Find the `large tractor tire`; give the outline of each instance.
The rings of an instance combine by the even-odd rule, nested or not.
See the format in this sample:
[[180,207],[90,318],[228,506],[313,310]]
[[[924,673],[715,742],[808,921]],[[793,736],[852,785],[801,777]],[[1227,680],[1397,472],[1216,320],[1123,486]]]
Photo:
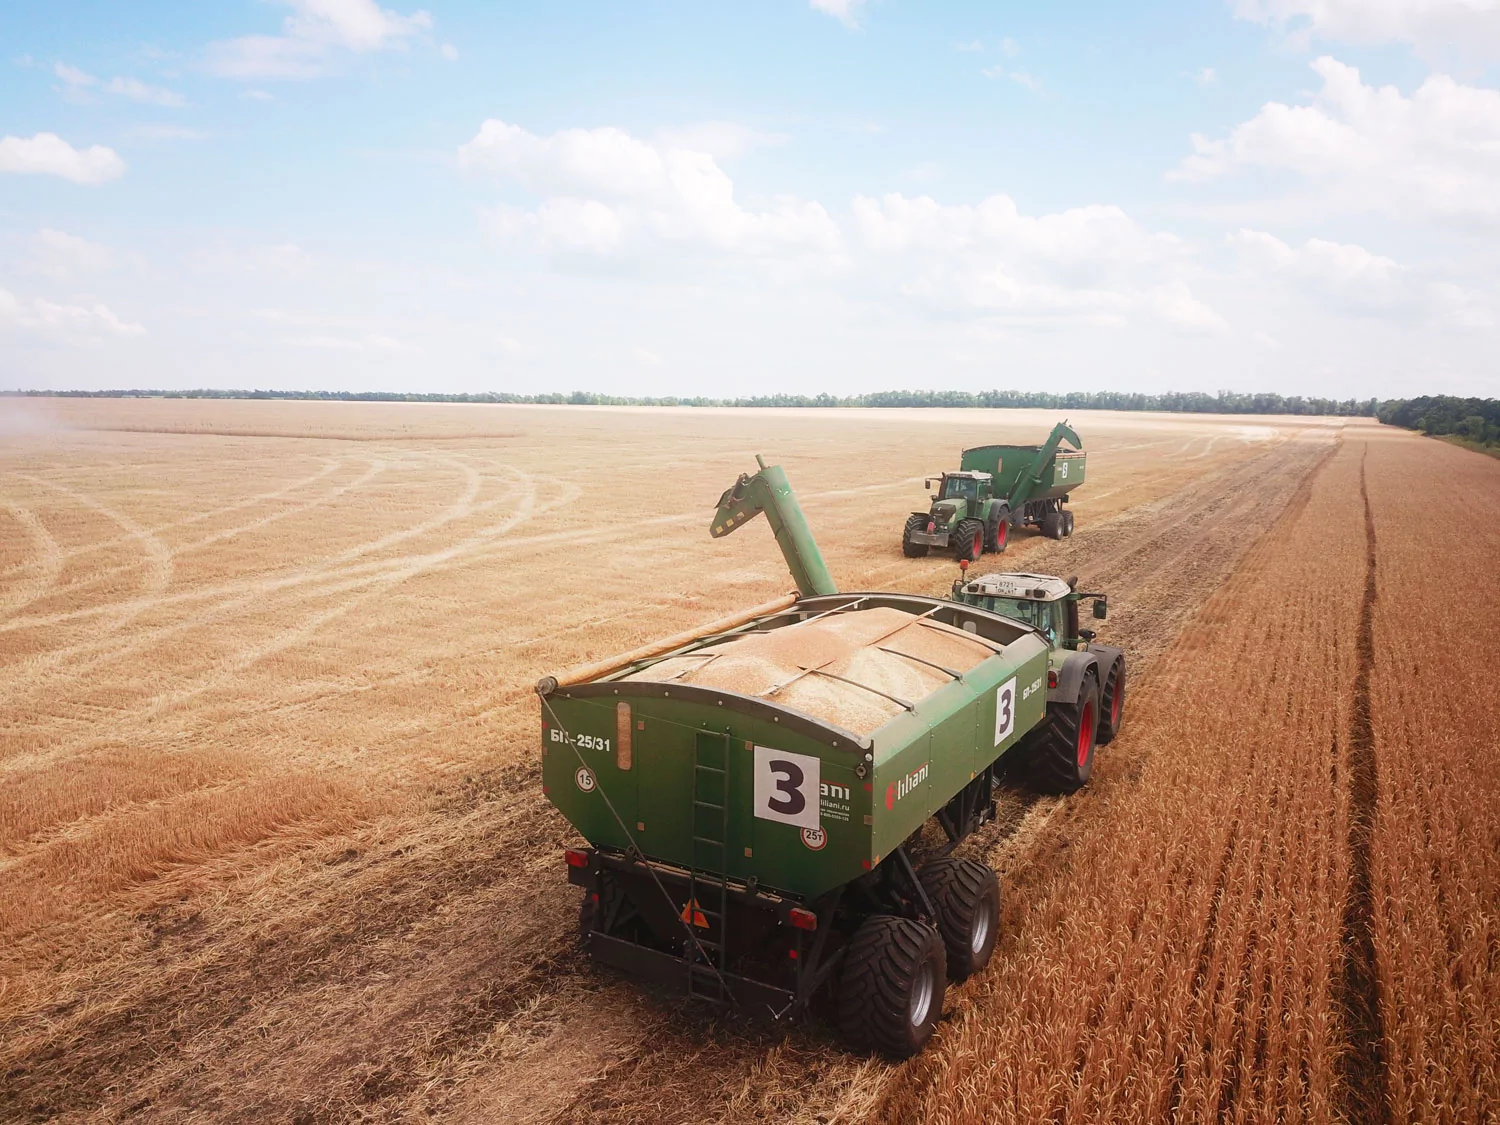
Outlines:
[[1063,520],[1063,524],[1062,533],[1064,537],[1070,537],[1074,529],[1074,514],[1070,511],[1065,511],[1061,513]]
[[961,981],[984,969],[993,954],[998,934],[999,922],[1000,888],[996,873],[984,864],[968,859],[945,857],[927,862],[919,871],[919,877],[936,913],[937,927],[945,945],[948,977],[954,981]]
[[984,549],[985,529],[983,522],[976,519],[966,519],[959,521],[954,531],[952,539],[956,561],[975,561],[982,555]]
[[928,520],[926,516],[914,514],[907,519],[904,527],[902,543],[903,555],[908,558],[919,558],[927,556],[929,549],[928,545],[913,542],[911,538],[914,532],[925,531]]
[[1099,745],[1107,745],[1113,740],[1122,726],[1126,694],[1126,670],[1123,658],[1116,658],[1106,675],[1101,694],[1098,740]]
[[1032,786],[1045,792],[1061,794],[1073,793],[1087,783],[1091,776],[1099,729],[1099,685],[1095,669],[1091,667],[1085,674],[1077,702],[1072,704],[1048,704],[1048,720],[1037,733],[1030,749],[1028,765]]
[[1010,526],[1008,517],[1002,517],[987,537],[986,550],[992,553],[1004,553],[1008,546]]
[[1051,539],[1060,540],[1063,536],[1063,523],[1062,512],[1049,511],[1043,514],[1040,525],[1043,535]]
[[867,918],[856,931],[846,951],[839,982],[838,1016],[841,1032],[852,1049],[864,1053],[873,1049],[893,1059],[905,1059],[919,1052],[931,1036],[942,1010],[946,987],[946,962],[944,942],[936,930],[924,923],[896,916],[877,915]]

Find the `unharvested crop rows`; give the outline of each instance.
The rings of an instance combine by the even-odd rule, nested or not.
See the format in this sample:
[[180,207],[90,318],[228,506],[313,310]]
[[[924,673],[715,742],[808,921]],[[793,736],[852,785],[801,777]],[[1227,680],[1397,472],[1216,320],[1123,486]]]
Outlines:
[[1374,660],[1370,682],[1376,786],[1370,861],[1370,893],[1382,1087],[1392,1121],[1491,1121],[1500,1119],[1500,772],[1500,694],[1496,691],[1495,654],[1500,652],[1500,617],[1494,610],[1494,591],[1500,587],[1500,462],[1434,442],[1371,443],[1367,466],[1378,595],[1373,607]]
[[1191,623],[1146,693],[1137,696],[1131,743],[1148,746],[1136,784],[1110,802],[1091,794],[1094,816],[1070,841],[1063,871],[1027,910],[1000,966],[976,986],[972,1005],[890,1095],[887,1110],[947,1122],[1011,1119],[1200,1120],[1218,1118],[1332,1121],[1343,1111],[1337,1068],[1344,1035],[1334,996],[1342,965],[1342,912],[1349,865],[1346,851],[1348,695],[1356,670],[1355,634],[1365,563],[1361,513],[1346,502],[1358,489],[1359,456],[1346,445]]

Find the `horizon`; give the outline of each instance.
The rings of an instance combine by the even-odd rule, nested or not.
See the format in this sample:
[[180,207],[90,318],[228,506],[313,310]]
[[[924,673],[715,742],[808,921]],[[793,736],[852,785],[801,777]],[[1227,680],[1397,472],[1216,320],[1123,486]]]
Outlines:
[[1062,393],[1191,394],[1205,381],[1235,393],[1339,400],[1500,396],[1500,158],[1500,15],[1452,0],[1372,14],[1303,0],[1002,12],[972,2],[916,7],[877,0],[793,0],[746,9],[655,3],[522,10],[440,0],[383,7],[370,0],[246,0],[226,6],[59,4],[13,16],[0,88],[0,390],[58,392],[141,386],[169,392],[275,386],[333,393],[563,394],[730,399],[820,390],[838,398],[924,382],[974,394],[999,385]]

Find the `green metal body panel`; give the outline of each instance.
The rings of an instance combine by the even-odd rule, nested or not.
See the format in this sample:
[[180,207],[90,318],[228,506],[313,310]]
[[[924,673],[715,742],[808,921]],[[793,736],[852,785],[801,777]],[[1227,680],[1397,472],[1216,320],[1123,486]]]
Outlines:
[[1018,511],[1022,504],[1031,501],[1063,497],[1084,484],[1086,469],[1086,454],[1082,452],[1055,452],[1038,468],[1035,463],[1043,447],[996,445],[963,450],[960,467],[965,470],[989,472],[994,479],[994,491],[997,497],[1006,498],[1012,511]]
[[[999,616],[949,601],[907,595],[871,594],[804,599],[768,627],[776,627],[859,600],[864,608],[894,606],[969,629],[1001,649],[863,738],[760,698],[695,686],[616,678],[649,665],[647,661],[598,682],[562,688],[543,697],[543,782],[548,798],[593,846],[627,851],[633,847],[649,859],[705,870],[790,895],[812,897],[848,882],[874,868],[973,778],[1009,749],[1045,716],[1048,646],[1035,631]],[[818,826],[813,831],[757,816],[754,795],[756,746],[819,759]],[[693,770],[703,751],[720,754],[729,749],[727,848],[694,842],[694,799],[717,801]],[[628,703],[632,758],[629,769],[619,768],[621,704]],[[1009,722],[996,723],[1002,706],[1009,708]],[[689,647],[712,645],[712,636]]]

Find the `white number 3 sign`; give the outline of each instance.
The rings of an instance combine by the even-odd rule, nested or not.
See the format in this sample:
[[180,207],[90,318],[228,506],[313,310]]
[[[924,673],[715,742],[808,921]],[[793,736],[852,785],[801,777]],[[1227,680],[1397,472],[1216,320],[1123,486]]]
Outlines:
[[994,743],[997,746],[1013,732],[1015,718],[1016,678],[1012,677],[997,689],[996,700],[995,734]]
[[792,753],[757,745],[754,749],[755,757],[754,788],[754,812],[756,817],[816,830],[820,826],[820,759],[815,756]]

